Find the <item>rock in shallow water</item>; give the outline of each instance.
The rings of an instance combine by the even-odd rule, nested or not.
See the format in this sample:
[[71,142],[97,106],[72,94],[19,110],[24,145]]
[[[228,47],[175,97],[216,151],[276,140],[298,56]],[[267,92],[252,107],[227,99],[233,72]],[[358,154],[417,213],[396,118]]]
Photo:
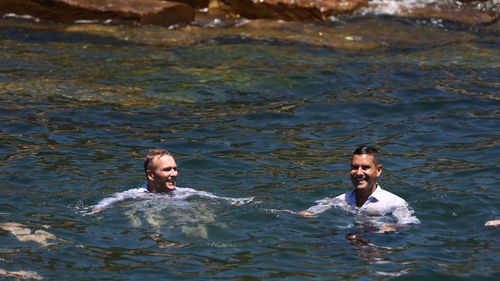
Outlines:
[[2,0],[0,3],[0,14],[14,13],[20,15],[28,15],[46,20],[65,22],[73,22],[81,20],[103,20],[114,19],[131,21],[143,24],[152,24],[168,26],[180,23],[188,23],[194,20],[194,9],[186,4],[155,0]]
[[11,233],[17,239],[21,242],[35,242],[43,247],[51,245],[60,241],[56,236],[44,230],[37,230],[33,232],[28,228],[21,224],[16,222],[9,222],[0,224],[0,228]]
[[342,14],[350,14],[357,9],[368,5],[368,0],[220,0],[223,4],[221,8],[232,13],[240,15],[246,18],[278,19],[294,21],[315,20],[326,20],[332,16]]
[[8,271],[0,268],[0,276],[7,278],[11,278],[14,280],[43,280],[43,277],[38,274],[38,273],[31,271],[27,271],[23,270],[19,271]]
[[[424,0],[406,1],[388,0],[384,1],[354,0],[0,0],[0,14],[15,14],[22,17],[27,15],[41,19],[59,22],[71,22],[87,20],[94,21],[104,21],[109,19],[167,26],[191,23],[195,18],[195,10],[209,5],[210,9],[203,9],[204,14],[215,14],[219,20],[224,18],[233,19],[239,17],[253,19],[264,19],[294,21],[321,21],[336,20],[338,15],[353,14],[360,16],[367,14],[381,14],[402,17],[459,22],[470,25],[490,24],[497,21],[499,15],[496,0],[479,0],[471,2],[467,0],[443,2],[438,1],[430,3]],[[198,12],[197,18],[202,13]]]

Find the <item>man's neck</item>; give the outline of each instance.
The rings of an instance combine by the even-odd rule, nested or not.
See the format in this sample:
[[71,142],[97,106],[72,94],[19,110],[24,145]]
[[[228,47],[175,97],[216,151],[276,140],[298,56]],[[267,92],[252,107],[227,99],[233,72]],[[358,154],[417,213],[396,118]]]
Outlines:
[[169,193],[173,191],[173,190],[166,189],[164,190],[156,189],[153,185],[148,182],[147,185],[147,191],[151,193]]
[[365,192],[360,192],[360,190],[358,189],[356,189],[356,206],[359,207],[363,206],[364,204],[368,199],[375,191],[377,189],[378,183],[375,183],[375,184],[372,188],[368,189],[367,188]]

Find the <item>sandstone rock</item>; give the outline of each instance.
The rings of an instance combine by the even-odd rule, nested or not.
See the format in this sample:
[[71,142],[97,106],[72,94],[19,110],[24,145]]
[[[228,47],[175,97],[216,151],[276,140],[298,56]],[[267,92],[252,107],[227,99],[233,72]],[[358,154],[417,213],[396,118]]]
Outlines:
[[456,2],[442,2],[430,3],[420,2],[390,1],[386,2],[382,1],[376,1],[370,2],[367,8],[361,9],[360,14],[385,14],[400,17],[437,20],[436,23],[441,20],[454,22],[458,22],[470,25],[490,24],[498,20],[499,14],[493,5],[482,5],[481,8],[475,5],[478,3],[491,3],[491,0],[473,0],[475,1],[462,0],[463,5]]
[[402,9],[398,15],[399,16],[417,18],[428,19],[432,18],[455,22],[458,22],[470,25],[475,25],[488,24],[493,22],[497,20],[499,16],[498,14],[491,14],[489,13],[471,9],[466,7],[462,8],[453,8],[432,6],[428,5],[430,6],[416,7],[409,9]]
[[20,15],[29,15],[46,20],[66,22],[72,22],[80,20],[98,20],[117,19],[137,22],[143,24],[154,24],[168,26],[179,23],[188,23],[194,20],[194,12],[193,8],[185,4],[165,1],[153,0],[0,0],[0,14],[13,13]]
[[186,4],[194,8],[198,9],[207,8],[209,4],[209,0],[162,0],[160,1],[165,1],[182,3]]
[[21,242],[35,242],[44,247],[51,245],[60,240],[54,235],[44,230],[37,230],[33,232],[30,229],[19,223],[13,222],[6,223],[0,224],[0,228],[11,233],[13,235]]
[[456,0],[459,2],[466,3],[481,2],[486,2],[490,0]]
[[368,0],[218,0],[222,2],[221,8],[227,11],[246,18],[277,19],[292,21],[325,20],[332,16],[342,14],[349,14],[357,9],[368,5]]

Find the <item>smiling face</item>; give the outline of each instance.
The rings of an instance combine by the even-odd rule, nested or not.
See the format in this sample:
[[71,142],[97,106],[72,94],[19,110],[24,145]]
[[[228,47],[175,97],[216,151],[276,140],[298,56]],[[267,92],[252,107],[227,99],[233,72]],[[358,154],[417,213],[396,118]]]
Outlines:
[[376,189],[377,178],[381,175],[382,171],[382,165],[377,163],[374,156],[369,154],[355,154],[352,158],[350,174],[351,180],[354,186],[356,187],[358,194],[360,193],[370,195]]
[[171,155],[161,155],[159,156],[155,156],[151,161],[151,165],[146,171],[147,178],[148,182],[148,191],[153,192],[168,192],[176,189],[176,179],[179,173],[177,167],[176,163],[174,159]]

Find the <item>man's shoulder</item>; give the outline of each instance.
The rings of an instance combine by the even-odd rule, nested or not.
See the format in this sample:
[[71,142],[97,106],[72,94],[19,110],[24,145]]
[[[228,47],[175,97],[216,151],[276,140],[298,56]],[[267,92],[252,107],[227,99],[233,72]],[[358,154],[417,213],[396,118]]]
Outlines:
[[383,189],[379,186],[377,197],[380,197],[376,199],[387,201],[388,201],[395,205],[402,204],[400,205],[405,205],[407,204],[405,200],[401,197],[391,192],[384,189]]
[[347,200],[352,192],[352,190],[348,190],[350,191],[347,191],[333,198],[340,200],[345,200],[343,201]]
[[355,205],[355,199],[356,201],[355,194],[355,189],[352,189],[347,191],[335,197],[336,200],[343,202],[349,205]]

